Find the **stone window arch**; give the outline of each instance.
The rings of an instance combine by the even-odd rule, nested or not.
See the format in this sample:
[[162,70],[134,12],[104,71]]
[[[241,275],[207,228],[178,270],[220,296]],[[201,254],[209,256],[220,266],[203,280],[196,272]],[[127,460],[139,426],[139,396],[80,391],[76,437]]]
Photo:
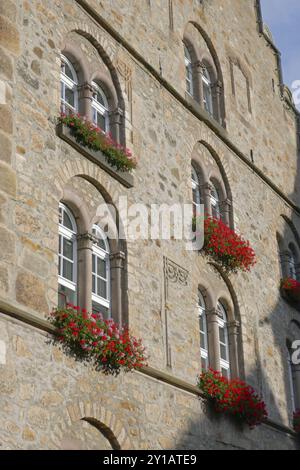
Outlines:
[[228,378],[233,377],[240,377],[242,370],[242,355],[240,323],[238,320],[239,311],[236,305],[236,300],[231,297],[231,291],[226,292],[223,282],[220,278],[213,286],[207,283],[205,288],[201,285],[198,289],[198,312],[200,328],[200,351],[202,370],[209,367],[220,372]]
[[282,278],[291,278],[300,281],[300,242],[297,231],[293,224],[289,220],[284,218],[285,222],[282,226],[281,231],[276,232],[276,238],[281,271]]
[[[66,207],[68,214],[72,214],[72,238],[74,257],[73,267],[77,278],[71,279],[73,283],[70,287],[67,280],[59,283],[59,306],[64,306],[68,303],[76,304],[90,312],[101,312],[105,318],[113,318],[118,324],[128,324],[127,293],[126,256],[126,245],[124,241],[119,239],[117,233],[110,239],[106,236],[105,229],[97,213],[98,207],[106,203],[112,204],[112,200],[107,200],[108,195],[101,193],[99,188],[81,176],[73,176],[63,190],[63,197],[60,207]],[[60,295],[65,292],[65,287],[69,287],[73,295]],[[66,230],[60,221],[58,229],[60,238],[62,230]],[[82,198],[87,195],[90,201]],[[61,265],[61,261],[59,261],[59,270]],[[109,211],[111,206],[107,206]]]
[[[186,26],[183,38],[186,73],[185,75],[186,81],[185,88],[187,95],[191,97],[215,120],[225,127],[225,117],[224,90],[223,81],[220,63],[217,56],[211,41],[207,35],[197,23],[193,22],[189,22]],[[192,82],[193,86],[189,86]]]
[[78,275],[77,270],[77,225],[74,216],[68,207],[64,203],[59,203],[59,238],[58,261],[58,305],[63,306],[69,303],[77,304],[77,279]]
[[[109,133],[116,142],[124,145],[126,144],[125,131],[125,104],[121,87],[117,71],[105,51],[96,40],[87,34],[77,30],[69,32],[64,46],[63,53],[72,64],[78,78],[78,106],[76,111],[101,128],[104,132]],[[84,45],[84,50],[81,46],[81,41]]]
[[[204,207],[204,214],[210,216],[221,218],[223,222],[233,229],[234,227],[234,223],[232,197],[228,179],[219,157],[204,143],[200,142],[195,145],[193,150],[191,162],[193,170],[196,174],[200,185],[199,190],[200,191],[201,203]],[[194,191],[195,186],[192,175],[192,187]],[[193,191],[193,203],[195,201],[195,196]]]

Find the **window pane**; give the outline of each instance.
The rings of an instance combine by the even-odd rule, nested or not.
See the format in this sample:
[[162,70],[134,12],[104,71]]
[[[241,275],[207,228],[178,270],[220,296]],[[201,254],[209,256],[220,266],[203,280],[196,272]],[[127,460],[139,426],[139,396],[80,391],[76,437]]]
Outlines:
[[73,230],[73,228],[71,220],[69,216],[66,211],[63,211],[63,223],[64,227],[69,228],[67,229]]
[[58,306],[61,308],[65,307],[67,303],[77,304],[76,296],[76,292],[71,290],[66,287],[59,284],[58,293]]
[[207,345],[206,344],[206,336],[205,334],[201,332],[200,335],[200,344],[203,349],[206,349]]
[[227,351],[225,346],[224,345],[220,345],[220,353],[221,359],[226,360],[228,359],[227,355]]
[[96,279],[95,275],[92,275],[92,291],[95,295],[96,293]]
[[212,113],[212,102],[211,89],[209,85],[203,84],[203,97],[205,108],[211,115]]
[[92,258],[92,272],[95,273],[96,273],[96,257],[93,253]]
[[208,362],[206,358],[201,357],[201,363],[202,371],[204,371],[208,369]]
[[102,258],[97,257],[97,272],[98,276],[100,276],[106,279],[106,264],[105,260],[101,259]]
[[96,303],[97,302],[92,302],[92,309],[93,313],[101,313],[103,315],[104,319],[108,319],[110,317],[110,313],[108,309],[100,304]]
[[73,281],[73,263],[68,261],[64,259],[63,262],[63,277],[68,280]]
[[201,315],[199,319],[200,326],[200,330],[203,332],[204,332],[204,322],[203,315]]
[[221,373],[224,377],[229,378],[230,378],[229,370],[224,368],[221,368]]
[[68,77],[72,80],[74,80],[74,78],[71,70],[68,64],[66,63],[64,63],[64,72],[67,77]]
[[65,90],[65,101],[74,108],[75,106],[75,96],[74,91],[66,87]]
[[106,299],[107,297],[107,287],[106,282],[98,278],[97,283],[97,295],[101,297]]
[[65,238],[63,238],[63,253],[64,257],[68,258],[69,260],[73,260],[73,243],[72,241]]
[[220,340],[222,343],[226,344],[226,338],[225,329],[223,328],[219,328],[219,332]]
[[96,122],[97,126],[101,128],[105,133],[106,131],[106,120],[104,115],[103,115],[98,112],[96,112]]
[[58,269],[59,275],[62,275],[62,259],[60,255],[58,261],[59,261],[59,265]]

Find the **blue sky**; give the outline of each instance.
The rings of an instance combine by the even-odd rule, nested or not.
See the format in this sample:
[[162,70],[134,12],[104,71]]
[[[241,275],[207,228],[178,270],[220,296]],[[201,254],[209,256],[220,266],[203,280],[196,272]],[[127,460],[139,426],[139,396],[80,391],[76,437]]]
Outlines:
[[264,21],[269,27],[273,35],[275,45],[281,51],[283,68],[284,82],[287,85],[291,88],[293,81],[300,80],[300,0],[261,0],[262,9]]

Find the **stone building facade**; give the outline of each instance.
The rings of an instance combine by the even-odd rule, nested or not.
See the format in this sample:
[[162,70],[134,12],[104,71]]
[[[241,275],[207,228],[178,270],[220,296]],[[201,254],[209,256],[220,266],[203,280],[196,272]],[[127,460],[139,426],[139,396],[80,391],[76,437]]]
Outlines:
[[[297,440],[292,430],[293,407],[299,402],[299,375],[296,369],[290,378],[287,345],[300,337],[299,307],[288,302],[280,293],[280,279],[291,272],[296,278],[300,269],[300,201],[298,167],[299,116],[281,77],[280,55],[262,21],[259,1],[249,0],[113,0],[3,0],[0,5],[0,431],[0,449],[296,449]],[[227,277],[198,252],[187,251],[184,240],[124,240],[110,245],[111,294],[109,308],[116,319],[128,323],[132,332],[143,339],[149,355],[149,366],[138,373],[107,377],[65,355],[51,340],[53,331],[45,318],[58,301],[58,243],[60,203],[72,213],[77,227],[78,259],[77,302],[92,309],[91,245],[93,225],[98,223],[98,208],[105,201],[117,206],[119,199],[126,196],[128,204],[192,204],[191,168],[198,179],[200,198],[212,211],[216,187],[219,207],[226,222],[249,239],[259,261],[251,272]],[[232,375],[244,378],[264,396],[269,412],[269,420],[252,432],[229,419],[214,416],[194,385],[201,368],[199,322],[199,291],[205,303],[210,339],[217,330],[219,303],[225,307],[228,323],[230,368]],[[139,162],[132,178],[123,179],[99,166],[56,129],[61,107],[61,67],[63,55],[76,75],[77,110],[92,119],[94,82],[104,89],[106,116],[115,139],[129,147]],[[210,345],[212,366],[220,368],[222,363],[215,336]]]

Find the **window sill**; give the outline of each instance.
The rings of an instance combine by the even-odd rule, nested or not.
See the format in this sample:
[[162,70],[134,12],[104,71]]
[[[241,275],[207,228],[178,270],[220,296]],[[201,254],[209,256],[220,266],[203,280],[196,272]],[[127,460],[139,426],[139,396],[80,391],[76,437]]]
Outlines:
[[127,172],[118,171],[106,161],[105,157],[101,151],[94,151],[80,144],[72,134],[71,129],[65,125],[61,123],[57,125],[57,135],[63,140],[72,146],[76,150],[89,160],[97,165],[111,176],[121,183],[124,186],[131,189],[134,185],[134,176]]

